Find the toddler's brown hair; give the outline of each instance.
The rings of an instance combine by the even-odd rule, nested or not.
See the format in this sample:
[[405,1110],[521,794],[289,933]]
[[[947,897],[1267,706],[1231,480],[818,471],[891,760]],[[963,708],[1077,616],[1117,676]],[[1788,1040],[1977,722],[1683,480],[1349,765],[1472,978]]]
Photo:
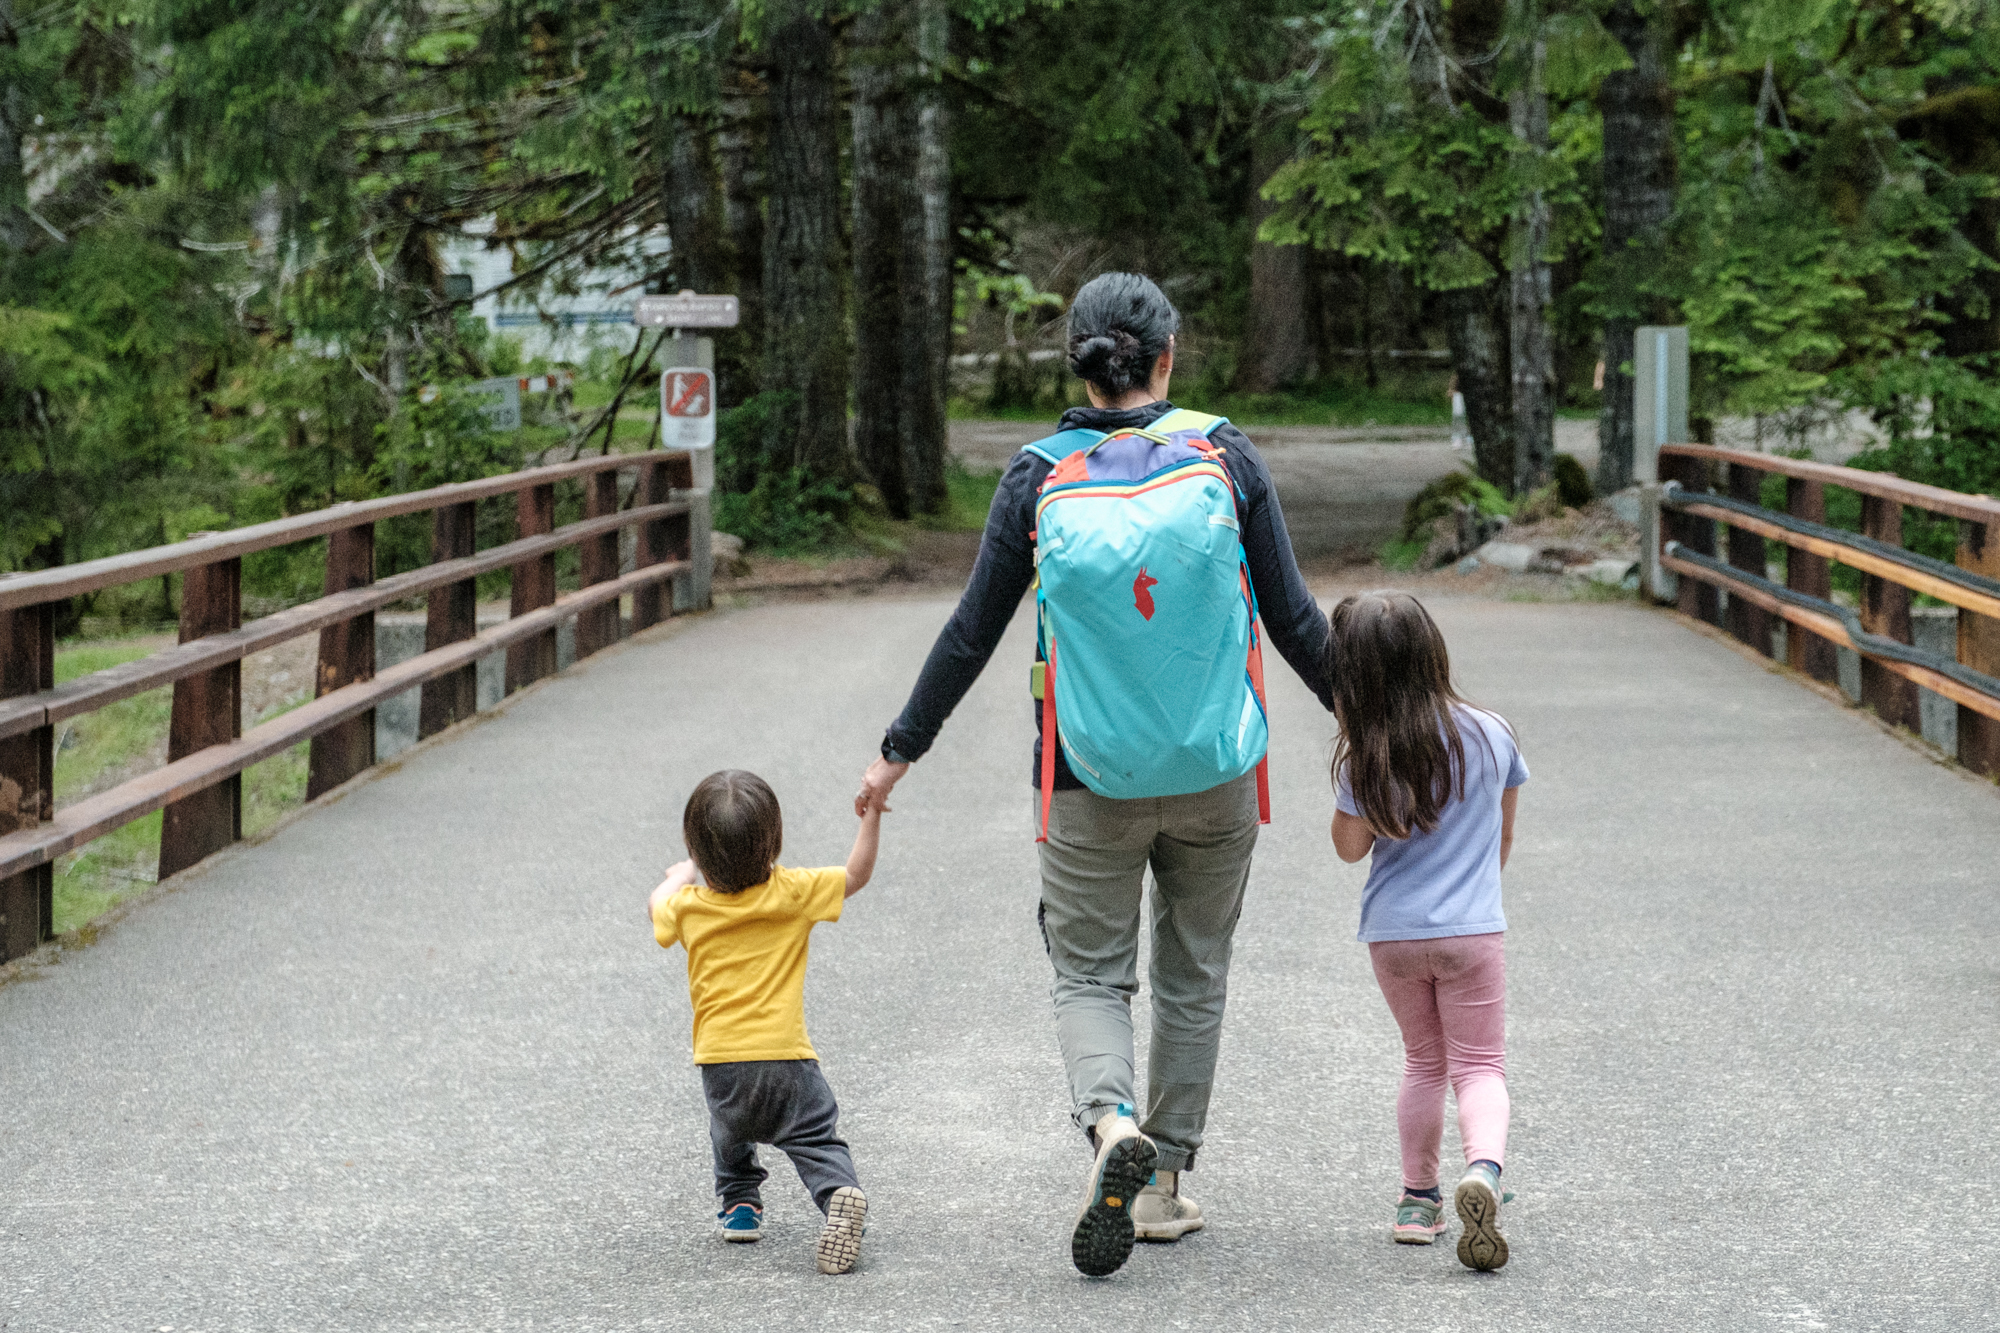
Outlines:
[[782,849],[782,813],[774,792],[762,778],[745,770],[721,770],[706,777],[692,792],[684,809],[683,830],[687,850],[710,888],[723,893],[737,893],[768,880]]

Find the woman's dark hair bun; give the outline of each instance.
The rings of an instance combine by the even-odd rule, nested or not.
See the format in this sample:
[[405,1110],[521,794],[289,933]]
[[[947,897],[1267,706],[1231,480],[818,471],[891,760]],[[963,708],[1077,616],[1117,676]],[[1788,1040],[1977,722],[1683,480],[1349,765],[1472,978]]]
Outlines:
[[1111,272],[1089,281],[1077,294],[1068,316],[1069,364],[1072,372],[1095,386],[1106,397],[1115,398],[1149,384],[1155,365],[1179,327],[1179,314],[1157,285],[1143,275]]

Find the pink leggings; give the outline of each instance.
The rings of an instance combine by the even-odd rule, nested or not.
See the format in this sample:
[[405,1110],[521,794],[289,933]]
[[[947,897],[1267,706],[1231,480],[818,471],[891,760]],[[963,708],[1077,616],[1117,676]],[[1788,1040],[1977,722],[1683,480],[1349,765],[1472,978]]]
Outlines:
[[1397,1102],[1404,1185],[1423,1190],[1437,1185],[1447,1080],[1456,1094],[1466,1163],[1484,1159],[1503,1165],[1510,1104],[1505,1079],[1505,985],[1504,932],[1436,939],[1373,942],[1368,946],[1378,983],[1402,1033],[1407,1060]]

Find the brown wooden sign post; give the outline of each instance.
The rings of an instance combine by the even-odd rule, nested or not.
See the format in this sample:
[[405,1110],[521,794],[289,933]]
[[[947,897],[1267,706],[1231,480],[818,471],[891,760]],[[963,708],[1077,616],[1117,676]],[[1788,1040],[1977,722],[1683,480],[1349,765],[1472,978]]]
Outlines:
[[[163,880],[241,838],[241,777],[239,772],[166,805],[161,836],[158,878]],[[169,764],[205,749],[235,740],[241,733],[240,658],[175,681],[169,732]],[[241,626],[241,558],[235,558],[189,568],[184,574],[178,638],[182,644],[235,630]]]
[[[43,725],[0,739],[0,835],[33,829],[53,818],[53,726]],[[44,604],[0,612],[0,698],[30,695],[53,687],[53,605]],[[45,863],[0,879],[0,961],[32,950],[53,932],[53,863]]]

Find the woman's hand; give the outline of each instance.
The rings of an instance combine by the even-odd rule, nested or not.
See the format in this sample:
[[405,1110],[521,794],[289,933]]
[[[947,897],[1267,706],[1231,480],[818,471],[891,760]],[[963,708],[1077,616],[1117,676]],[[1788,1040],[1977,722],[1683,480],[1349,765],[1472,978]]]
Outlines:
[[863,776],[861,788],[855,799],[854,807],[857,818],[865,815],[872,805],[886,812],[890,809],[886,802],[894,786],[909,770],[909,763],[892,763],[878,756],[869,766]]

